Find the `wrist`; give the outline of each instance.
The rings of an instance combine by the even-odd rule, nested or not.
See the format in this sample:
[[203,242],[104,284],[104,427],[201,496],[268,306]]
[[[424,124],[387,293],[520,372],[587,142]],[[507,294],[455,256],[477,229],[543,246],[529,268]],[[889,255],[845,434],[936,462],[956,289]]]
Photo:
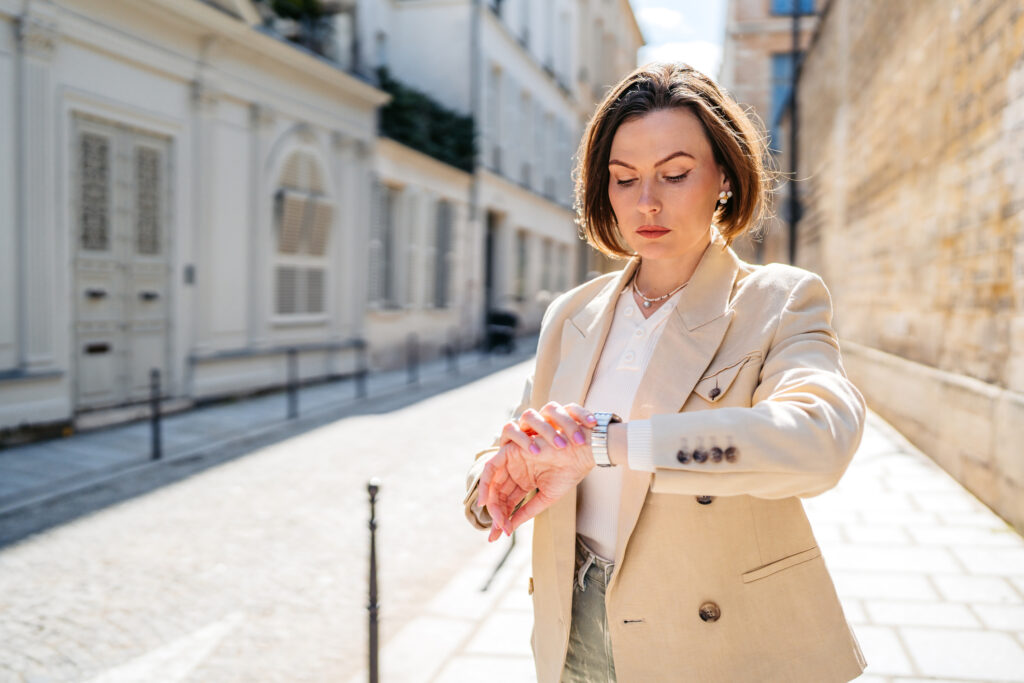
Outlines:
[[627,424],[624,422],[610,424],[608,430],[607,446],[609,458],[613,465],[628,465],[628,453]]

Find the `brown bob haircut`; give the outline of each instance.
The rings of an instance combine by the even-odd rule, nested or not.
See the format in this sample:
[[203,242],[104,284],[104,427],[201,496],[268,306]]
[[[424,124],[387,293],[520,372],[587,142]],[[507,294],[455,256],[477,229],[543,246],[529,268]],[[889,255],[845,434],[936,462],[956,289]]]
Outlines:
[[575,171],[575,209],[581,234],[593,247],[612,258],[627,258],[633,255],[621,237],[608,195],[610,176],[608,164],[612,142],[617,129],[624,121],[655,111],[680,107],[689,109],[699,119],[710,142],[714,158],[728,177],[733,195],[725,206],[715,209],[714,222],[728,244],[760,221],[766,211],[770,173],[764,163],[765,151],[764,142],[751,117],[709,77],[683,63],[651,63],[635,70],[608,92],[589,123],[580,144]]

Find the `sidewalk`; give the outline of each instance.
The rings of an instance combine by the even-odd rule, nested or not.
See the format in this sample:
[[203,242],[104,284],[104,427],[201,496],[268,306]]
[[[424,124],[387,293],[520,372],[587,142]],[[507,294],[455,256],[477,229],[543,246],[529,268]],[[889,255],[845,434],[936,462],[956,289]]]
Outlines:
[[[870,665],[860,683],[913,683],[1024,682],[1024,539],[907,441],[872,412],[860,450],[838,488],[804,503],[849,619]],[[381,647],[381,681],[456,683],[472,680],[517,683],[535,680],[529,642],[533,613],[526,586],[530,572],[530,523],[520,529],[514,549],[487,592],[480,590],[510,543],[506,539],[489,546],[481,532],[481,550],[476,561],[453,578],[419,616]],[[350,683],[367,681],[365,672],[350,678]]]
[[443,357],[419,365],[417,384],[409,385],[407,368],[367,375],[367,398],[357,398],[354,379],[315,384],[299,388],[299,416],[287,419],[288,396],[285,390],[236,401],[221,402],[165,416],[161,419],[162,459],[151,460],[151,422],[139,421],[0,450],[0,547],[30,533],[74,517],[78,508],[101,507],[112,498],[95,492],[105,489],[132,487],[125,482],[145,480],[148,488],[251,450],[253,446],[277,440],[348,415],[390,410],[531,358],[536,348],[536,336],[517,339],[516,352],[502,355],[471,351],[458,355],[455,373]]

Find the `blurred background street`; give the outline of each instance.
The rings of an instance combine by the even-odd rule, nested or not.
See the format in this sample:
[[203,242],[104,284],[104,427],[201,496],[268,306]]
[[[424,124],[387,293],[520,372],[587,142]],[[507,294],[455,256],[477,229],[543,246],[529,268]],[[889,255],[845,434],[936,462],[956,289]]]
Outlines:
[[573,204],[574,157],[587,122],[608,89],[638,65],[654,60],[686,61],[714,78],[757,120],[776,170],[769,216],[733,247],[749,263],[787,262],[820,273],[831,292],[845,367],[873,411],[866,439],[841,487],[807,503],[821,547],[870,664],[864,682],[1024,681],[1024,92],[1024,4],[1008,0],[0,0],[0,681],[308,681],[365,680],[369,477],[380,476],[379,533],[382,668],[391,681],[531,680],[528,526],[496,574],[509,541],[488,546],[462,519],[463,473],[518,399],[542,317],[554,296],[619,266],[580,241]]

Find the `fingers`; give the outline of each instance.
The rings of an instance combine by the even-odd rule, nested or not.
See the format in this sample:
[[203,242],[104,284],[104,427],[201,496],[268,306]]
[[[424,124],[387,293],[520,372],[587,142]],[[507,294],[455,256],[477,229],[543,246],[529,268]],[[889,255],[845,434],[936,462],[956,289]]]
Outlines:
[[522,506],[511,516],[510,523],[511,531],[507,533],[514,532],[517,528],[537,515],[550,506],[553,501],[539,493]]
[[563,449],[570,445],[584,445],[587,439],[583,428],[588,428],[593,423],[586,420],[591,416],[590,412],[575,403],[564,406],[556,402],[549,402],[539,412],[531,409],[524,412],[520,418],[519,427],[524,430],[531,430],[537,433],[540,438],[558,449]]
[[532,436],[523,431],[516,421],[510,421],[505,424],[500,436],[500,443],[503,445],[509,442],[514,443],[525,451],[529,451],[534,453],[538,453],[539,449],[533,441]]
[[563,449],[567,447],[569,443],[562,434],[560,434],[557,428],[550,423],[536,410],[529,409],[520,416],[519,424],[521,429],[527,430],[531,430],[537,434],[537,439],[543,440],[547,444],[557,449]]
[[592,412],[576,403],[569,403],[564,405],[566,412],[579,424],[591,429],[597,422],[596,418]]
[[485,464],[478,481],[478,505],[481,507],[490,503],[490,487],[491,481],[497,472],[505,472],[505,467],[506,454],[503,449],[499,449],[495,455]]

